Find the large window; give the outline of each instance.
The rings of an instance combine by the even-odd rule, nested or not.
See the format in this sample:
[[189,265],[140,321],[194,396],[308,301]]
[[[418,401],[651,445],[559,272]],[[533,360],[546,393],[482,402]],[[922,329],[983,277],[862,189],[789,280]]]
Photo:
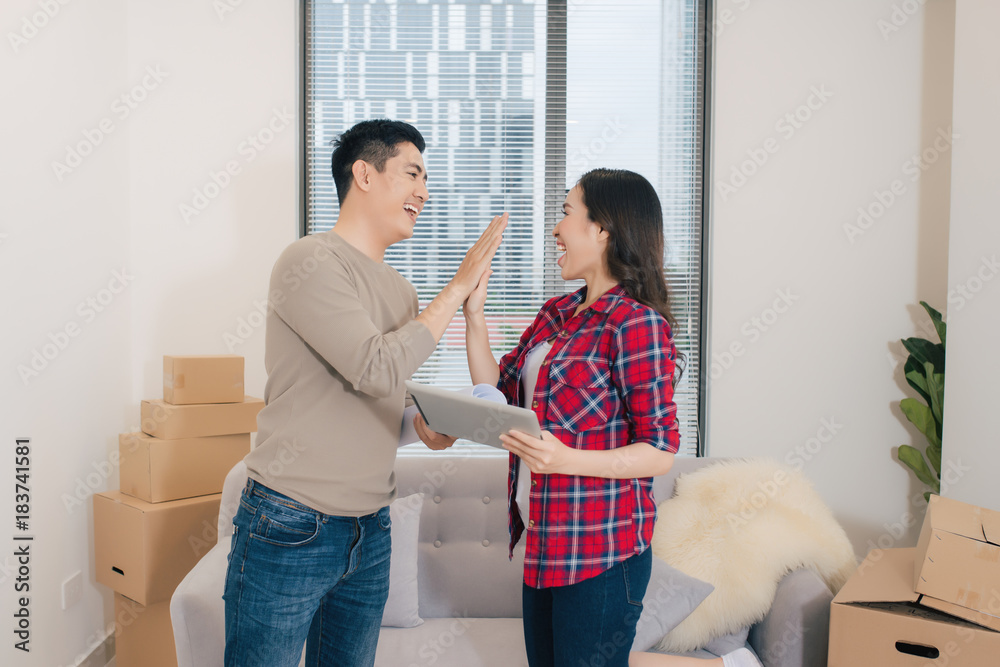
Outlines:
[[[330,169],[331,142],[339,132],[366,118],[387,117],[411,122],[424,134],[431,199],[420,217],[413,238],[390,248],[385,258],[415,285],[423,306],[442,289],[491,217],[505,210],[511,214],[506,238],[495,260],[487,313],[496,357],[511,349],[546,299],[581,286],[560,280],[552,231],[566,192],[585,171],[597,167],[626,168],[643,174],[656,188],[662,201],[667,249],[665,269],[677,320],[676,343],[688,361],[676,394],[684,454],[695,455],[701,450],[701,321],[703,209],[702,204],[706,52],[704,0],[536,0],[309,0],[305,20],[306,234],[330,229],[339,211]],[[413,378],[449,388],[470,384],[464,349],[464,321],[458,314],[436,351]]]

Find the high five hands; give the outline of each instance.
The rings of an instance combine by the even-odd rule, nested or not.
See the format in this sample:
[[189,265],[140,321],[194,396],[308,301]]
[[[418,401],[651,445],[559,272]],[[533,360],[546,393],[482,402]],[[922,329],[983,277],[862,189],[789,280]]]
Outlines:
[[502,233],[506,228],[509,214],[505,212],[501,215],[494,217],[476,243],[468,250],[451,283],[461,293],[463,302],[475,290],[479,287],[485,274],[490,271],[491,262],[502,241]]

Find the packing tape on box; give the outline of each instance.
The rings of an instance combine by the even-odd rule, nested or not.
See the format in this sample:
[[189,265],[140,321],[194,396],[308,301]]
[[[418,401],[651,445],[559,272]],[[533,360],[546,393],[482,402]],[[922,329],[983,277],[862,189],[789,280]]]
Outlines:
[[184,388],[185,380],[184,374],[177,374],[177,375],[165,373],[163,379],[164,387],[178,389]]

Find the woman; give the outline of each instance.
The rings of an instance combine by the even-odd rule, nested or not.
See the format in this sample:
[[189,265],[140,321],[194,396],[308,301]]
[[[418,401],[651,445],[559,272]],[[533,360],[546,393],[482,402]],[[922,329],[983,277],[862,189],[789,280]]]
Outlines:
[[[562,255],[558,260],[563,280],[585,280],[585,288],[547,301],[515,349],[496,362],[491,352],[484,311],[490,271],[462,307],[467,323],[467,350],[472,382],[497,385],[511,404],[531,407],[544,428],[541,440],[513,430],[500,438],[510,453],[509,502],[510,549],[526,535],[522,604],[527,655],[531,667],[595,665],[683,665],[689,659],[649,654],[629,654],[650,574],[652,553],[649,548],[655,517],[651,478],[669,471],[680,442],[673,391],[677,355],[672,336],[669,297],[662,270],[664,247],[660,201],[645,178],[630,171],[599,169],[586,173],[564,199],[564,216],[552,231]],[[426,443],[451,440],[430,432],[418,417],[415,427]]]

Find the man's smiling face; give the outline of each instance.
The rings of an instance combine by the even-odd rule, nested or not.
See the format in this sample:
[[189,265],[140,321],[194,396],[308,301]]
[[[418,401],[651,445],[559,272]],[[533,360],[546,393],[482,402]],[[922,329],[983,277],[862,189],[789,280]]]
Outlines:
[[427,176],[421,153],[414,144],[407,142],[396,145],[397,154],[387,160],[382,172],[372,169],[370,173],[372,185],[371,194],[375,195],[372,199],[372,217],[388,245],[411,237],[418,217],[429,198],[429,193],[426,186]]

